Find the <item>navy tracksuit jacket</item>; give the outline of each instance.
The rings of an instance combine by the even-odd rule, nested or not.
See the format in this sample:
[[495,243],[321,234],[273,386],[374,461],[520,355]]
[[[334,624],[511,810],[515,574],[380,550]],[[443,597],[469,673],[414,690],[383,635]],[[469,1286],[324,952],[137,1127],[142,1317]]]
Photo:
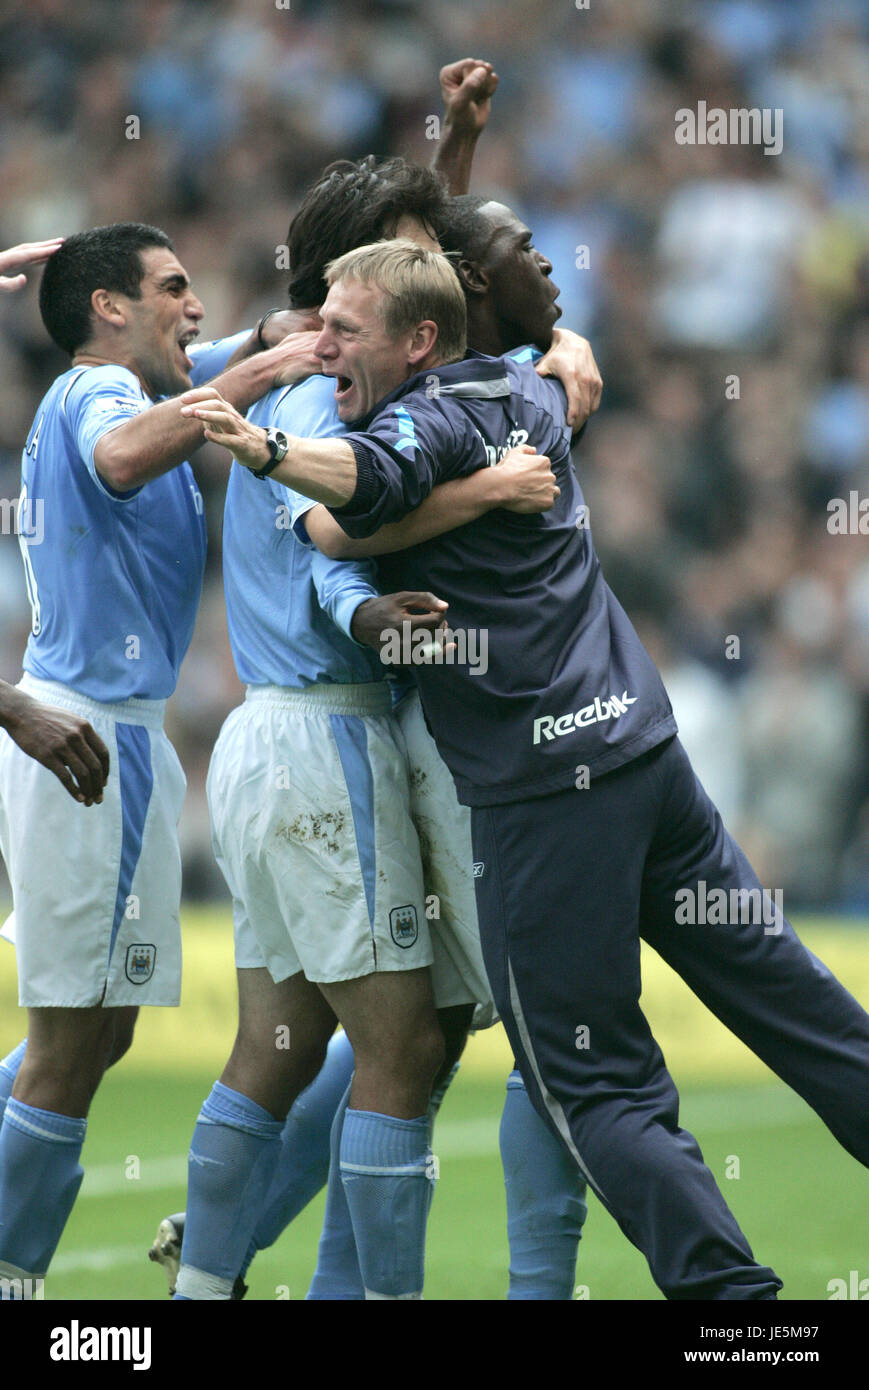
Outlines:
[[[532,1100],[630,1239],[644,1252],[658,1286],[672,1299],[766,1299],[782,1285],[771,1269],[758,1264],[703,1161],[696,1139],[678,1125],[678,1095],[640,1007],[640,937],[651,943],[717,1016],[811,1104],[852,1155],[869,1164],[869,1017],[762,897],[762,887],[694,775],[682,748],[662,680],[600,572],[570,456],[562,389],[519,361],[469,355],[464,361],[418,374],[392,393],[360,432],[344,436],[356,454],[358,480],[354,497],[332,513],[349,535],[362,537],[418,507],[435,484],[496,462],[512,445],[528,442],[550,457],[561,492],[550,512],[526,516],[499,509],[431,541],[379,561],[382,589],[429,589],[449,603],[449,627],[483,629],[488,633],[488,671],[450,663],[415,667],[426,717],[463,802],[471,806],[480,934],[493,992]],[[709,913],[698,898],[722,891],[728,908]]]

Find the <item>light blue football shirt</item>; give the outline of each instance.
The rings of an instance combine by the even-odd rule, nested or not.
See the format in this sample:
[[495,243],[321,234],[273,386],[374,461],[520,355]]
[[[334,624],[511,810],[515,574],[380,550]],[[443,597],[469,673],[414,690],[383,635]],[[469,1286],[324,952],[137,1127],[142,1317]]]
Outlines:
[[[230,472],[224,517],[223,562],[229,636],[239,677],[245,684],[272,684],[299,688],[318,683],[364,683],[384,679],[385,670],[376,653],[349,638],[349,623],[358,604],[379,594],[373,562],[330,560],[296,534],[295,524],[315,503],[271,479],[259,480],[235,461]],[[247,414],[253,423],[306,437],[325,437],[346,432],[334,406],[334,379],[314,376],[294,387],[277,388],[260,399]]]
[[193,364],[190,375],[193,386],[200,386],[225,370],[230,357],[250,338],[252,330],[246,329],[232,335],[219,339],[193,344],[187,349],[187,353]]
[[37,678],[61,682],[94,699],[113,703],[131,698],[163,699],[172,694],[192,635],[201,592],[206,550],[204,504],[188,462],[130,492],[118,495],[98,476],[93,459],[98,440],[106,433],[153,406],[134,374],[119,364],[71,369],[56,380],[40,405],[23,454],[19,532],[33,625],[24,658],[24,669]]

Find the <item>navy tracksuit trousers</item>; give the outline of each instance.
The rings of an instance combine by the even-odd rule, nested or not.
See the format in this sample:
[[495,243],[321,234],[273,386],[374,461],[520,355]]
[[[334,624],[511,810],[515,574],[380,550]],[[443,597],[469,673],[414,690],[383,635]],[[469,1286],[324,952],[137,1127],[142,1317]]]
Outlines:
[[782,1285],[771,1269],[759,1266],[707,1167],[694,1137],[678,1125],[678,1094],[640,1007],[640,937],[647,941],[721,1020],[814,1108],[849,1152],[869,1166],[869,1016],[767,903],[765,922],[741,905],[719,924],[685,922],[683,888],[707,897],[714,889],[760,889],[759,881],[698,781],[677,738],[589,785],[526,801],[472,809],[474,858],[485,866],[476,884],[483,951],[495,999],[531,1099],[568,1147],[582,1172],[630,1240],[644,1252],[657,1284],[669,1299],[771,1299]]

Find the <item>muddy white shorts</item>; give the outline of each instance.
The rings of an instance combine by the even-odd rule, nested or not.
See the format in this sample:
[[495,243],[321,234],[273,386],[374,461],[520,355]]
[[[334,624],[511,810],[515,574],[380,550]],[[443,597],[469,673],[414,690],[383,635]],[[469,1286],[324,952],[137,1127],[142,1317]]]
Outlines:
[[213,752],[207,785],[214,851],[233,899],[237,967],[267,967],[276,983],[302,970],[310,981],[325,983],[361,977],[377,971],[402,971],[425,967],[433,962],[418,841],[410,816],[406,759],[385,682],[351,685],[321,684],[298,690],[275,686],[249,687],[245,702],[227,718]]
[[411,814],[419,839],[430,914],[437,911],[430,924],[436,956],[441,959],[441,974],[445,978],[450,967],[468,991],[468,997],[477,1004],[472,1027],[482,1029],[498,1021],[483,961],[476,910],[469,809],[458,802],[453,779],[426,725],[418,693],[414,689],[398,703],[395,712],[405,743],[409,771]]
[[187,783],[178,758],[162,728],[165,702],[135,699],[115,704],[96,702],[62,685],[25,676],[19,687],[45,704],[60,706],[88,720],[110,750],[110,773],[101,804],[87,807],[75,802],[52,773],[21,751],[4,730],[0,732],[0,845],[12,886],[14,911],[1,933],[16,946],[20,1005],[30,1007],[73,1007],[135,1005],[178,1005],[181,983],[180,891],[181,865],[177,827]]

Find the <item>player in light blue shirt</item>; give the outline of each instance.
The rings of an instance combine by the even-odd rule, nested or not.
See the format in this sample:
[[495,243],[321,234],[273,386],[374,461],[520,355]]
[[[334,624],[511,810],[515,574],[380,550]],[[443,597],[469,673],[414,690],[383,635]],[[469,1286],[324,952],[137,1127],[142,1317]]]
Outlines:
[[[299,545],[295,523],[312,505],[308,499],[267,478],[258,481],[235,462],[230,471],[224,518],[223,560],[229,636],[239,678],[246,684],[301,688],[320,682],[350,684],[384,680],[385,671],[376,654],[337,630],[328,610],[333,607],[339,620],[348,618],[360,603],[378,593],[373,562],[333,562],[308,545]],[[300,420],[317,436],[344,431],[334,414],[332,385],[322,376],[312,376],[302,384],[270,392],[253,405],[248,417],[258,424],[287,430]]]
[[[253,685],[290,685],[296,688],[339,686],[348,680],[380,684],[377,670],[365,677],[360,655],[347,641],[354,612],[361,607],[371,571],[355,571],[340,600],[342,566],[324,573],[304,534],[304,517],[312,504],[267,479],[255,479],[232,467],[224,527],[224,568],[230,636],[240,676]],[[191,1150],[199,1159],[189,1169],[188,1209],[178,1293],[186,1297],[228,1297],[244,1256],[243,1227],[270,1198],[273,1209],[253,1232],[252,1248],[274,1239],[279,1192],[265,1193],[260,1185],[267,1152],[277,1147],[277,1137],[268,1131],[267,1116],[282,1113],[280,1087],[267,1079],[285,1057],[272,1049],[258,1069],[245,1063],[257,1036],[267,1034],[265,999],[253,997],[248,977],[254,973],[238,959],[241,1017],[239,1037],[228,1068],[203,1107]],[[322,436],[342,432],[331,384],[315,377],[288,392],[272,392],[250,412],[251,421],[267,429]],[[415,1173],[419,1165],[416,1149],[409,1160],[403,1136],[397,1151],[387,1137],[364,1159],[364,1142],[356,1132],[341,1154],[342,1167],[364,1164],[372,1179],[369,1212],[357,1210],[354,1225],[370,1223],[375,1186],[388,1184],[396,1163]],[[351,1230],[344,1264],[345,1288],[339,1293],[333,1280],[327,1296],[360,1297],[364,1288],[376,1288],[385,1296],[400,1296],[394,1282],[371,1283],[371,1247],[394,1245],[394,1234],[381,1231],[365,1252],[368,1268],[361,1279]],[[260,807],[258,836],[240,854],[243,862],[273,862],[277,846],[266,838],[266,816]],[[221,803],[247,798],[253,777],[239,757],[236,779],[220,779]],[[218,1159],[223,1146],[232,1153],[236,1178],[255,1169],[258,1178],[241,1192],[240,1182],[223,1179],[205,1159]],[[370,177],[369,206],[381,193],[370,169],[347,169],[346,181]],[[316,603],[330,611],[345,634],[324,628]],[[229,874],[238,922],[252,915],[250,905],[239,915],[239,894]],[[367,1125],[368,1115],[352,1108],[347,1112],[356,1127]],[[162,1256],[161,1244],[178,1244],[162,1227],[154,1257]],[[223,867],[227,829],[214,838]],[[440,530],[458,524],[455,511],[447,508]],[[336,172],[325,183],[334,194],[345,176]],[[309,1111],[323,1079],[318,1079],[303,1107]],[[388,1113],[385,1104],[361,1106],[361,1111]],[[304,1043],[312,1050],[312,1029],[305,1020]],[[426,537],[407,533],[401,542],[407,546]],[[240,810],[235,838],[246,835]],[[333,1132],[341,1138],[342,1107]],[[371,225],[369,240],[383,231]],[[313,236],[309,249],[322,247]],[[406,1124],[426,1128],[416,1118]],[[397,215],[388,230],[398,231]],[[276,1100],[267,1100],[270,1083]],[[432,613],[435,626],[442,614]],[[330,590],[329,577],[339,586]]]
[[[100,800],[109,769],[108,751],[88,721],[58,707],[48,707],[5,682],[0,681],[0,729],[4,729],[20,748],[52,771],[73,798],[86,806]],[[21,289],[26,282],[25,271],[36,265],[44,264],[60,247],[64,238],[56,237],[40,242],[22,244],[0,252],[0,293],[9,294]],[[16,1071],[0,1064],[0,1121]],[[76,780],[67,764],[71,757],[81,769],[81,781]]]
[[[564,1297],[564,1284],[571,1293],[572,1256],[585,1208],[574,1192],[576,1175],[566,1176],[563,1169],[570,1166],[552,1140],[532,1110],[519,1080],[511,1078],[502,1131],[506,1176],[508,1152],[512,1176],[534,1169],[543,1153],[554,1160],[547,1168],[545,1208],[531,1187],[507,1186],[511,1202],[511,1251],[517,1263],[515,1287],[511,1266],[511,1297]],[[331,1083],[339,1067],[353,1064],[334,1047],[318,1080],[306,1094],[296,1124],[292,1113],[284,1140],[284,1155],[241,1272],[257,1248],[270,1244],[322,1180],[319,1168],[309,1160],[340,1088]],[[332,1167],[318,1270],[310,1297],[345,1298],[364,1296],[346,1204],[342,1199],[339,1167],[340,1114],[333,1130]],[[311,433],[323,437],[343,432],[332,391],[326,383],[313,380],[283,396],[283,412],[277,420],[266,399],[249,415],[252,424],[276,423],[294,434],[307,414],[304,407],[297,416],[290,411],[294,401],[307,406]],[[563,1228],[565,1237],[556,1278],[547,1260],[535,1259],[543,1229]],[[526,296],[532,309],[547,308],[553,297],[546,279],[547,263],[535,253],[525,258],[533,263],[535,291],[538,279],[544,291]],[[578,365],[588,344],[574,341],[571,364],[562,366],[570,394],[576,397],[584,369]],[[290,512],[301,541],[308,540],[304,522],[311,508],[295,494],[286,494],[297,499]],[[231,480],[230,495],[257,505],[256,480],[251,479],[244,490],[243,480]],[[350,635],[354,609],[352,603],[332,614],[345,632]],[[451,500],[452,526],[473,519],[473,514],[461,515],[455,498]],[[526,1228],[532,1230],[538,1217],[537,1243],[522,1247]],[[525,347],[515,354],[522,362],[540,356],[536,349]],[[589,407],[574,400],[574,420],[586,418]],[[531,241],[526,230],[517,223],[520,243]],[[404,546],[425,539],[418,535],[404,540]],[[239,531],[249,534],[248,516]],[[382,599],[365,606],[373,612]],[[594,384],[592,380],[590,406],[594,408]],[[249,606],[251,616],[256,612],[256,599]]]
[[[101,804],[88,810],[66,795],[48,771],[0,732],[0,843],[13,887],[14,915],[3,931],[16,942],[20,1003],[29,1009],[28,1041],[0,1064],[5,1109],[0,1127],[0,1275],[29,1288],[45,1274],[82,1179],[79,1157],[89,1106],[106,1066],[129,1046],[138,1004],[177,1004],[180,986],[180,857],[176,831],[184,790],[184,774],[162,728],[163,708],[192,635],[206,554],[202,500],[186,457],[201,445],[202,436],[172,397],[192,386],[190,346],[204,312],[165,232],[138,224],[118,224],[71,236],[49,259],[40,290],[40,309],[49,334],[74,360],[41,402],[23,452],[19,531],[32,617],[22,688],[26,694],[89,722],[108,750],[111,765]],[[279,348],[243,360],[217,378],[244,410],[281,378],[288,354]],[[67,747],[68,772],[80,785],[89,772],[84,735]]]
[[96,468],[95,451],[104,434],[149,410],[152,405],[135,373],[122,365],[75,367],[56,380],[39,408],[23,454],[21,507],[30,524],[21,534],[32,626],[23,663],[25,670],[40,680],[59,682],[97,701],[165,700],[175,689],[181,662],[191,640],[202,587],[206,549],[205,507],[189,463],[185,462],[147,483],[121,492],[113,489]]

